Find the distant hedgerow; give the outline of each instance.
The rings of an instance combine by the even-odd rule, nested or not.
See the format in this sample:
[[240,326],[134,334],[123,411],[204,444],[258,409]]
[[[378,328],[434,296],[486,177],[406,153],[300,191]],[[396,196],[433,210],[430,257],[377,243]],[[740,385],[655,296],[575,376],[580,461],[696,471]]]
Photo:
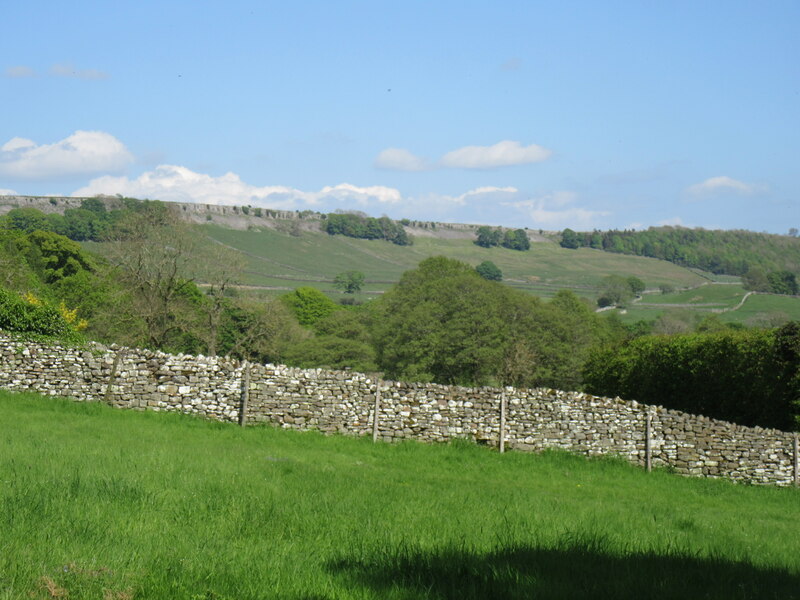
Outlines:
[[338,234],[361,239],[383,239],[398,245],[412,245],[412,240],[405,231],[402,225],[386,217],[375,218],[349,213],[345,214],[329,213],[322,224],[322,229],[331,235]]

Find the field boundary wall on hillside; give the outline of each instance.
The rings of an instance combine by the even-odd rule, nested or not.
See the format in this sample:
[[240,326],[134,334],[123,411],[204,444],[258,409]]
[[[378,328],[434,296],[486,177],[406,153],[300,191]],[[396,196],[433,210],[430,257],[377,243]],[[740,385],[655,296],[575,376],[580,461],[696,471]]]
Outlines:
[[95,344],[74,348],[19,340],[0,331],[0,388],[19,391],[32,391],[84,401],[103,401],[120,408],[188,413],[215,420],[246,424],[267,423],[289,429],[313,429],[385,440],[414,439],[427,442],[443,442],[463,437],[498,447],[503,426],[505,448],[535,451],[554,447],[590,455],[616,454],[643,466],[649,458],[654,466],[667,466],[684,475],[719,477],[748,482],[783,485],[797,484],[797,434],[756,427],[752,428],[640,403],[547,389],[478,388],[382,381],[361,373],[246,363],[223,357],[174,355],[153,351]]

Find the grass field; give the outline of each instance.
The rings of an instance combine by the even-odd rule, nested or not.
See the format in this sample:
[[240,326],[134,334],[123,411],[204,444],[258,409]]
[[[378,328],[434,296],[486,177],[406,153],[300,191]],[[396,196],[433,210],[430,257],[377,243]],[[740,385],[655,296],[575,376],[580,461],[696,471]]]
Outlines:
[[646,294],[638,304],[644,306],[648,304],[677,304],[692,305],[698,307],[729,309],[737,305],[747,292],[741,285],[723,284],[708,284],[693,289],[667,294]]
[[[202,234],[243,253],[247,262],[244,284],[250,287],[246,293],[263,297],[272,297],[284,294],[300,286],[313,286],[336,298],[342,296],[332,285],[333,278],[342,271],[355,270],[365,273],[366,282],[355,298],[361,302],[371,299],[391,288],[406,270],[413,269],[426,257],[442,255],[476,265],[485,260],[493,261],[503,271],[505,284],[543,298],[553,297],[562,288],[595,302],[603,279],[611,274],[639,277],[650,290],[667,283],[679,290],[672,294],[646,294],[641,302],[630,305],[621,317],[625,322],[652,321],[671,308],[683,308],[704,316],[736,306],[745,293],[736,277],[712,274],[684,268],[662,260],[616,254],[585,248],[574,250],[565,249],[552,242],[533,242],[529,251],[521,252],[500,248],[480,248],[471,239],[439,237],[415,237],[414,245],[402,247],[381,240],[361,240],[315,232],[304,231],[298,236],[268,228],[242,231],[207,223],[198,227]],[[720,314],[722,321],[762,326],[800,318],[800,298],[759,296],[750,298],[740,310]],[[103,254],[104,245],[85,241],[86,248]]]
[[787,320],[800,320],[800,298],[765,294],[750,295],[740,307],[739,304],[748,292],[740,285],[726,284],[707,284],[693,289],[667,294],[645,294],[641,300],[627,306],[625,314],[620,315],[623,321],[630,323],[640,320],[654,320],[668,310],[689,310],[697,314],[699,318],[710,315],[717,315],[721,321],[729,323],[738,323],[748,326],[775,326]]
[[596,296],[595,289],[606,275],[615,274],[639,277],[652,287],[667,283],[680,287],[697,285],[707,280],[698,274],[664,261],[639,257],[619,255],[590,249],[566,250],[551,242],[533,243],[530,251],[521,252],[500,248],[481,248],[468,239],[451,239],[432,237],[416,237],[413,246],[403,247],[382,241],[361,240],[318,233],[305,232],[298,238],[271,229],[239,231],[208,224],[201,229],[213,239],[244,252],[248,258],[248,282],[253,284],[291,286],[291,281],[313,285],[326,290],[332,288],[329,282],[337,273],[347,270],[357,270],[364,273],[370,285],[364,289],[375,291],[385,290],[398,281],[402,273],[430,256],[443,255],[476,265],[485,260],[492,260],[502,271],[506,282],[541,295],[552,295],[558,289],[571,289]]
[[750,326],[759,325],[763,326],[769,324],[770,319],[800,320],[800,298],[787,296],[757,294],[750,296],[740,309],[720,315],[721,320],[728,322],[741,322]]
[[177,415],[117,411],[104,406],[0,392],[0,599],[65,598],[305,599],[668,598],[800,598],[800,498],[798,490],[735,485],[724,481],[688,479],[662,472],[647,473],[613,459],[590,460],[562,453],[499,453],[464,442],[451,445],[373,444],[368,440],[211,423]]

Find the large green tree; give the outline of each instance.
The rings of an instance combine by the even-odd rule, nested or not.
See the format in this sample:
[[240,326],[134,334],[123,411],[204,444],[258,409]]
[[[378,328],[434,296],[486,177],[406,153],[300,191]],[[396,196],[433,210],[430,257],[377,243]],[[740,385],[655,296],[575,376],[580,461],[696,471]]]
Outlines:
[[507,230],[503,237],[502,246],[506,248],[520,251],[524,251],[530,249],[530,242],[525,230],[521,229],[517,229],[515,230]]
[[777,294],[796,295],[798,292],[798,285],[794,273],[785,270],[783,271],[777,271],[769,273],[767,276],[770,286],[770,291]]
[[561,239],[560,243],[561,247],[572,249],[576,249],[582,246],[582,241],[578,234],[574,231],[568,228],[563,230]]
[[335,287],[347,294],[354,294],[361,290],[365,277],[363,273],[355,270],[349,270],[336,275],[333,282]]
[[38,272],[46,283],[52,283],[80,272],[92,270],[91,260],[82,250],[79,244],[63,236],[49,231],[36,230],[26,235],[27,247],[26,256],[31,267]]
[[376,313],[373,328],[379,366],[391,377],[421,381],[476,385],[504,383],[521,386],[545,385],[576,388],[580,386],[579,363],[590,345],[597,343],[602,325],[592,311],[571,293],[562,293],[550,304],[543,304],[539,299],[483,278],[468,265],[445,257],[432,257],[424,261],[415,269],[404,273],[399,283],[372,306]]
[[396,287],[380,299],[381,318],[376,333],[379,362],[389,376],[425,381],[466,384],[487,381],[497,372],[502,354],[502,347],[508,329],[503,319],[499,297],[503,295],[500,286],[483,279],[469,265],[442,257],[433,257],[422,262],[417,269],[405,273]]
[[305,286],[296,288],[293,292],[280,297],[285,304],[295,315],[299,323],[305,326],[312,326],[321,319],[342,308],[335,303],[321,291],[311,287]]
[[3,218],[3,222],[6,228],[19,230],[28,233],[38,230],[50,231],[50,224],[46,215],[37,209],[30,207],[13,208]]
[[632,293],[625,279],[617,275],[613,275],[605,278],[602,282],[600,296],[598,297],[597,304],[602,307],[609,306],[620,305],[626,302],[632,297]]
[[477,229],[475,244],[482,247],[487,248],[493,247],[500,244],[502,236],[502,232],[500,228],[492,228],[488,226],[482,226]]

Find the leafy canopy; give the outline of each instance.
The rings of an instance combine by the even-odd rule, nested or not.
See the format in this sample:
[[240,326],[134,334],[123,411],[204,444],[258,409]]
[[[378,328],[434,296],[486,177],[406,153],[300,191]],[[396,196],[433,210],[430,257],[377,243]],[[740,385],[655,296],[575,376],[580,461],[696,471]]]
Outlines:
[[599,339],[602,327],[596,316],[584,303],[568,292],[558,295],[557,300],[545,305],[536,298],[483,278],[469,265],[443,257],[432,257],[421,262],[417,269],[406,272],[396,286],[372,305],[376,313],[373,330],[379,365],[389,377],[454,384],[479,385],[500,383],[518,385],[551,385],[561,381],[566,388],[580,386],[579,366],[589,347]]
[[354,294],[360,291],[363,285],[365,277],[363,273],[355,270],[351,270],[337,274],[334,279],[334,287],[341,290],[347,294]]
[[304,286],[296,289],[292,292],[281,297],[281,299],[285,304],[294,314],[301,325],[308,326],[313,326],[316,322],[341,309],[340,307],[323,293],[315,288]]
[[492,281],[501,281],[503,277],[502,271],[491,261],[484,261],[475,268],[478,274],[485,279]]

